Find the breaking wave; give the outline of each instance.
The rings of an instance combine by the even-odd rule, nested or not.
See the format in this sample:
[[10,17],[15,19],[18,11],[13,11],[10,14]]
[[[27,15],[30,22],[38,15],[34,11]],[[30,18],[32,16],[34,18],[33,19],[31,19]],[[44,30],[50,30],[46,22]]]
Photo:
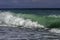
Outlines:
[[31,19],[25,19],[21,17],[18,16],[18,17],[13,14],[15,13],[11,12],[0,12],[0,27],[2,25],[6,26],[17,27],[19,26],[20,27],[33,28],[38,28],[36,27],[43,28],[44,28],[44,26],[40,24],[38,24],[38,22],[31,21]]

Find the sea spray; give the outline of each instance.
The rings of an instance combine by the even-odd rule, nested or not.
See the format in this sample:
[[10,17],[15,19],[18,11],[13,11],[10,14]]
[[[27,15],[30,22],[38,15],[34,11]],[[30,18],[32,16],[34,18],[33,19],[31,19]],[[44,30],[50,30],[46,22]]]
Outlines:
[[0,24],[4,24],[8,26],[12,26],[16,27],[20,26],[20,27],[33,28],[38,28],[36,27],[40,28],[44,28],[44,26],[39,24],[37,23],[39,22],[34,22],[30,20],[32,19],[25,19],[21,17],[14,16],[14,13],[12,12],[0,12]]

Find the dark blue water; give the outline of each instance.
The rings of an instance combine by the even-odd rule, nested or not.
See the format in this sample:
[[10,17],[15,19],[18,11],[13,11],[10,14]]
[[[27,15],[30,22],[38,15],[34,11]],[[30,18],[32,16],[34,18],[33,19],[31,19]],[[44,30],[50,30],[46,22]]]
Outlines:
[[19,9],[12,10],[14,9],[10,10],[12,9],[8,10],[0,10],[3,11],[11,11],[17,13],[29,14],[33,14],[40,15],[55,15],[53,14],[58,15],[60,14],[60,10],[28,10],[30,9],[24,10],[25,9],[21,10],[23,9],[17,10]]

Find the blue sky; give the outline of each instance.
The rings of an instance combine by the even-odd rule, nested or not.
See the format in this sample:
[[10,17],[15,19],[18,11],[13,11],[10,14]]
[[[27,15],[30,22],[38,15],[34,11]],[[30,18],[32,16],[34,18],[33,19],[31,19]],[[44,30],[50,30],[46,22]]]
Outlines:
[[60,8],[60,0],[0,0],[0,8]]

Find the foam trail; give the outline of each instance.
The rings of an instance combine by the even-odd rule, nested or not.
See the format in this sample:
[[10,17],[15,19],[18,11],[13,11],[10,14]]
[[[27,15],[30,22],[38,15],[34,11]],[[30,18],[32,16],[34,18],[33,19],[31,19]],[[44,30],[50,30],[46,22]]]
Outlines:
[[17,27],[18,26],[30,28],[35,28],[39,27],[40,28],[44,28],[44,26],[39,24],[37,23],[39,22],[34,22],[29,19],[25,19],[20,17],[14,16],[13,12],[0,12],[0,24],[4,24],[8,26],[12,26]]

